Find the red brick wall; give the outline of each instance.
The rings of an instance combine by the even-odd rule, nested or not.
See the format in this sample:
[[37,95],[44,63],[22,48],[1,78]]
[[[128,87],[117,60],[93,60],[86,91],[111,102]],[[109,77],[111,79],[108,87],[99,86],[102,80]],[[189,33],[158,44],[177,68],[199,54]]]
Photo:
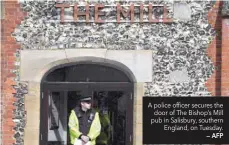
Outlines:
[[213,8],[209,11],[208,16],[208,20],[211,25],[215,30],[216,31],[216,35],[213,40],[209,46],[207,50],[207,54],[214,64],[215,69],[213,74],[212,75],[206,82],[206,86],[209,92],[211,92],[213,96],[215,95],[219,96],[223,95],[222,92],[222,83],[223,81],[221,77],[222,75],[222,55],[226,55],[222,52],[222,42],[221,38],[222,32],[222,20],[221,13],[222,1],[217,0],[216,3]]
[[16,58],[14,54],[18,48],[20,50],[20,46],[16,41],[11,35],[14,30],[16,27],[23,19],[26,14],[24,13],[20,10],[20,6],[17,1],[9,0],[11,1],[4,1],[3,4],[5,13],[4,17],[1,21],[1,75],[1,87],[2,115],[2,144],[5,145],[11,145],[16,142],[15,141],[14,136],[15,133],[13,129],[15,127],[15,123],[13,121],[13,111],[16,107],[12,104],[16,101],[16,99],[13,95],[14,92],[15,94],[15,89],[11,86],[17,83],[14,81],[15,75],[10,71],[15,68],[14,62],[15,63]]
[[222,55],[223,53],[222,58],[222,75],[221,79],[222,89],[222,93],[221,91],[222,96],[229,96],[229,18],[224,18],[222,21]]

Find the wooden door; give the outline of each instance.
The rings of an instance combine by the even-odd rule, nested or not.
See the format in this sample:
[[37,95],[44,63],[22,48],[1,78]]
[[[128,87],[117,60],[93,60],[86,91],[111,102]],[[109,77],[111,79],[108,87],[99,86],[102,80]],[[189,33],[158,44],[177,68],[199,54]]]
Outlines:
[[126,144],[124,145],[133,145],[133,114],[134,110],[133,109],[133,95],[132,91],[126,91],[125,93],[124,91],[126,98],[126,103],[127,107],[126,114],[126,123],[127,121],[126,128]]
[[[40,145],[48,145],[50,141],[49,136],[50,138],[50,128],[58,131],[55,133],[59,133],[59,138],[55,141],[60,141],[58,142],[62,145],[66,145],[66,141],[69,142],[66,136],[66,134],[68,134],[67,128],[68,112],[67,98],[69,97],[68,93],[71,92],[79,92],[84,91],[85,93],[85,90],[89,92],[100,91],[122,91],[126,97],[126,104],[127,110],[126,109],[126,114],[125,141],[125,145],[132,145],[133,143],[132,134],[133,136],[133,95],[132,90],[133,92],[133,88],[132,84],[128,83],[48,83],[42,85],[41,93],[40,122]],[[55,116],[50,122],[50,112],[49,110],[53,100],[60,100],[58,102],[64,104],[60,109],[67,114],[63,117],[66,119],[62,119],[58,119],[63,121],[59,122],[59,123],[54,121],[57,119],[59,115]],[[57,129],[60,128],[60,124],[61,123],[63,124],[62,129],[59,130]],[[52,98],[55,96],[57,97],[54,99]],[[58,115],[58,113],[58,108],[56,111]],[[62,133],[60,130],[63,130]],[[55,132],[55,131],[51,131],[51,132]],[[52,123],[53,120],[53,124]]]
[[[68,122],[69,112],[68,108],[72,108],[68,106],[68,98],[72,96],[68,94],[70,93],[69,92],[73,93],[77,93],[80,94],[80,92],[85,91],[83,92],[88,91],[90,92],[90,88],[88,84],[71,85],[68,88],[68,85],[58,85],[54,84],[48,85],[47,84],[42,87],[41,96],[40,117],[40,145],[52,145],[50,144],[66,145],[69,141],[68,136]],[[73,96],[77,97],[77,94]]]

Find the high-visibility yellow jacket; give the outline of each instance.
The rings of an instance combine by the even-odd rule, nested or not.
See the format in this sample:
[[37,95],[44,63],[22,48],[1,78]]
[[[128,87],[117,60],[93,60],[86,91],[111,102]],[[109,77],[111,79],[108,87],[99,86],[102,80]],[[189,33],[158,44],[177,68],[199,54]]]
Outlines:
[[[70,136],[71,144],[74,144],[75,139],[79,138],[79,137],[82,133],[81,131],[80,133],[79,126],[79,121],[76,114],[74,110],[72,110],[70,116],[69,115],[69,120],[68,127],[69,125]],[[87,135],[91,140],[91,144],[94,145],[95,145],[95,141],[98,136],[99,135],[101,130],[101,126],[99,118],[99,115],[97,111],[95,114],[95,115],[94,119],[91,124],[89,131]]]

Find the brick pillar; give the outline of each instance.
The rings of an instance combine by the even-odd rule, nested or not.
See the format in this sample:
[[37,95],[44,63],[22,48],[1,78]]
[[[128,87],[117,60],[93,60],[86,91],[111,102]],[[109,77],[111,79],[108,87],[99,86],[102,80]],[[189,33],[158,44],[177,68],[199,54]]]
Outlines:
[[16,59],[15,54],[16,50],[21,48],[20,47],[20,46],[16,41],[11,35],[14,30],[19,23],[20,25],[20,23],[26,14],[27,13],[23,13],[20,9],[20,6],[17,1],[13,0],[8,0],[10,1],[2,1],[3,5],[4,12],[4,17],[1,21],[1,54],[1,99],[2,105],[1,103],[2,110],[1,114],[2,120],[1,119],[2,127],[2,145],[11,145],[15,143],[15,137],[14,139],[15,130],[14,132],[15,123],[13,120],[14,114],[13,112],[15,108],[14,103],[16,99],[13,94],[17,91],[11,86],[17,84],[14,80],[15,76],[16,75],[12,73],[12,71],[15,67],[14,63]]
[[208,20],[210,25],[215,29],[216,33],[216,35],[213,40],[210,44],[207,50],[207,53],[209,57],[212,61],[214,65],[215,69],[213,74],[211,76],[206,82],[205,84],[209,92],[211,92],[212,96],[221,96],[222,90],[221,78],[222,72],[221,73],[222,63],[222,42],[221,38],[222,28],[222,20],[221,13],[222,5],[222,1],[217,0],[215,4],[208,14]]
[[222,21],[222,70],[221,68],[222,72],[221,79],[222,88],[221,95],[224,96],[229,96],[229,18],[224,18]]

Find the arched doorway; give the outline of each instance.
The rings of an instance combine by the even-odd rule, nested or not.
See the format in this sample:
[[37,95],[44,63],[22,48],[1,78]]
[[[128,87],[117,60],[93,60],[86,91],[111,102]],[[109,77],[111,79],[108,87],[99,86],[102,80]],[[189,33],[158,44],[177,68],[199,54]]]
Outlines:
[[132,145],[133,123],[133,82],[131,78],[124,72],[118,69],[109,66],[104,64],[80,63],[82,64],[70,64],[63,66],[59,66],[47,72],[42,80],[41,85],[41,106],[40,115],[41,119],[40,128],[40,145],[69,145],[68,133],[68,129],[67,125],[69,112],[77,105],[77,96],[81,94],[84,95],[91,95],[92,97],[99,96],[103,98],[104,103],[108,108],[109,115],[111,122],[112,127],[111,138],[110,140],[112,145]]

